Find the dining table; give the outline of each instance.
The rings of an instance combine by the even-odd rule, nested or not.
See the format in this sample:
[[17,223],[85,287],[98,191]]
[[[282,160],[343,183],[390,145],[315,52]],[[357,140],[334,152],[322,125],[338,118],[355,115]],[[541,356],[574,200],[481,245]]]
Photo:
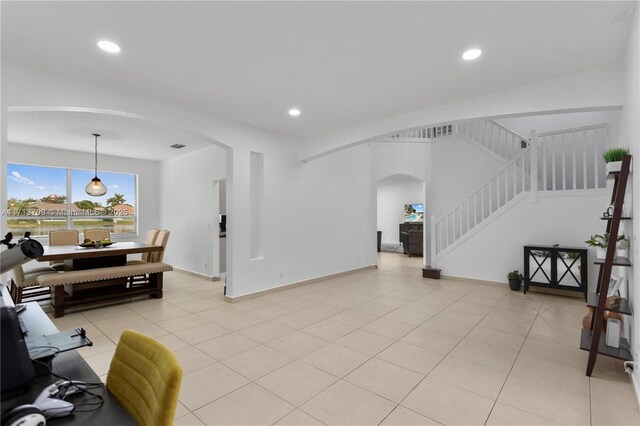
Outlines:
[[[35,259],[40,262],[64,263],[63,271],[59,273],[74,277],[83,272],[88,272],[84,276],[91,277],[85,281],[73,281],[60,285],[54,285],[51,291],[51,303],[55,317],[63,316],[65,308],[82,305],[105,302],[117,299],[125,299],[135,296],[146,295],[157,298],[162,298],[162,271],[172,270],[170,266],[160,263],[149,262],[150,269],[143,266],[147,262],[142,262],[142,271],[138,262],[135,267],[127,263],[127,255],[158,252],[163,251],[163,246],[134,242],[122,242],[118,241],[107,246],[95,247],[89,247],[78,245],[44,246],[44,253]],[[117,268],[133,268],[125,273]],[[97,271],[110,271],[105,275]],[[45,280],[50,278],[50,274],[45,274]],[[104,278],[95,278],[101,274]]]
[[69,269],[77,270],[126,265],[128,255],[163,251],[163,247],[149,244],[134,242],[115,242],[110,245],[105,247],[83,247],[79,245],[68,245],[44,246],[44,254],[35,259],[40,262],[64,262]]

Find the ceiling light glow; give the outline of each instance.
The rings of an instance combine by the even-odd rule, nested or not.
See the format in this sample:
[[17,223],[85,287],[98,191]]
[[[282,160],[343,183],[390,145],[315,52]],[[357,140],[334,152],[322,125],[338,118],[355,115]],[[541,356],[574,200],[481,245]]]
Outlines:
[[300,116],[301,112],[300,110],[296,108],[293,108],[288,111],[288,112],[290,116],[295,117]]
[[122,50],[121,49],[118,45],[110,41],[104,40],[100,40],[97,44],[99,48],[106,52],[116,54],[114,53],[118,53]]
[[465,51],[462,56],[463,59],[468,61],[476,59],[481,56],[482,52],[480,49],[471,49],[466,51]]

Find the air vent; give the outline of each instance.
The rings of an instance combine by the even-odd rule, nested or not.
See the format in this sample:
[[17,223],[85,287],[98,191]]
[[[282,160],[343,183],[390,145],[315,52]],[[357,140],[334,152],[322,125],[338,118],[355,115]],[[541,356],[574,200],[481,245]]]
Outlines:
[[186,147],[186,145],[180,144],[174,144],[169,147],[176,149],[181,149],[185,147]]

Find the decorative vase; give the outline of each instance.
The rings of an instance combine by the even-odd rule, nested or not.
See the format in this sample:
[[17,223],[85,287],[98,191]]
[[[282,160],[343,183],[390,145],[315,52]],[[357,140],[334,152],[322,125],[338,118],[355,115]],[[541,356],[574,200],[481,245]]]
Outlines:
[[521,286],[521,280],[513,280],[509,279],[509,285],[512,291],[519,291]]
[[[596,247],[596,255],[597,259],[604,259],[606,258],[606,254],[607,248],[603,247]],[[614,253],[614,259],[618,258],[617,257],[617,255],[615,251]]]
[[614,161],[616,162],[612,162],[606,163],[606,169],[607,173],[616,172],[620,172],[621,169],[622,161]]
[[626,249],[616,249],[616,257],[628,258],[628,249],[624,248]]
[[[587,307],[588,311],[587,315],[583,318],[582,323],[583,329],[589,330],[591,328],[591,324],[592,318],[595,313],[595,308]],[[617,312],[605,311],[603,318],[603,331],[607,332],[606,331],[606,323],[609,318],[613,319],[617,319],[621,320],[621,316]]]

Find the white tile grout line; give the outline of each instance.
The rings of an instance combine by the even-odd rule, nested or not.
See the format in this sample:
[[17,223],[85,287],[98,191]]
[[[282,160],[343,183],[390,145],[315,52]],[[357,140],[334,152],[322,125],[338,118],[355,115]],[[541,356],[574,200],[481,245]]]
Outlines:
[[[419,324],[415,326],[400,337],[396,338],[390,338],[395,340],[395,341],[378,352],[374,355],[364,354],[369,357],[367,360],[350,371],[352,372],[359,368],[367,362],[374,358],[389,347],[399,341],[408,334],[412,332],[418,328],[426,322],[435,317],[440,313],[451,306],[458,302],[463,298],[467,296],[475,291],[475,289],[467,292],[460,293],[460,296],[454,299],[451,299],[451,303],[442,308],[424,321]],[[320,319],[309,325],[310,326],[324,320],[330,320],[330,318],[342,312],[352,310],[356,308],[365,304],[371,303],[375,303],[375,299],[376,300],[383,297],[392,296],[392,292],[393,293],[397,291],[402,291],[395,287],[390,289],[390,290],[386,292],[381,294],[377,294],[372,298],[359,304],[350,307],[340,306],[336,306],[342,310],[342,311],[331,316]],[[368,392],[372,392],[367,389],[361,387],[348,381],[343,378],[338,377],[330,373],[330,374],[338,379],[338,380],[332,383],[332,384],[321,390],[302,404],[299,406],[295,406],[295,404],[291,404],[272,392],[264,388],[257,383],[255,384],[269,392],[280,399],[297,408],[295,408],[284,416],[282,417],[284,418],[296,409],[300,409],[300,406],[307,402],[325,390],[342,380],[346,382],[359,387]],[[477,327],[484,318],[496,308],[499,304],[509,293],[507,292],[499,299],[498,299],[496,303],[491,306],[491,308],[464,336],[459,339],[458,343],[451,349],[446,353],[442,359],[446,358],[450,352],[454,350],[457,345],[470,333]],[[381,316],[377,316],[373,319],[360,326],[360,327],[355,329],[349,333],[348,332],[345,336],[354,332],[361,329],[370,323],[384,317],[397,310],[399,310],[403,307],[411,303],[411,301],[406,301],[404,304],[394,308],[394,309]],[[522,348],[526,340],[533,325],[546,301],[547,300],[543,300],[539,307],[537,313],[536,311],[536,316],[532,322],[527,334],[524,338],[523,343],[520,347],[520,350],[518,351],[518,355],[516,355],[516,360],[519,355]],[[426,378],[431,371],[435,370],[442,360],[441,360],[428,372],[426,374],[424,378],[406,395],[408,395]],[[294,312],[299,312],[314,306],[318,305],[323,304],[331,306],[335,306],[336,305],[331,305],[327,303],[319,302],[309,299],[304,300],[309,300],[316,304],[311,306]],[[442,287],[428,291],[423,293],[419,298],[421,298],[430,294],[438,291],[444,288],[444,285]],[[203,407],[227,395],[230,393],[235,391],[245,386],[247,384],[235,389],[220,397],[203,405]],[[266,375],[278,370],[278,369],[282,368],[291,363],[296,361],[295,357],[292,356],[293,360],[281,366],[276,369],[264,374]],[[219,362],[244,377],[247,377],[240,373],[223,363],[223,361],[215,359],[214,357],[210,357],[217,362]],[[145,319],[145,317],[129,307],[129,306],[125,305],[126,307],[137,315]],[[396,406],[385,418],[389,415],[394,411],[395,411],[400,404],[390,400],[389,401],[393,402]],[[499,393],[495,400],[491,410],[487,418],[489,418],[497,400],[500,394]],[[254,383],[260,378],[256,378],[254,381],[248,378],[246,379],[250,381],[246,384]],[[310,364],[309,364],[300,358],[298,360],[307,364],[314,368],[318,368]],[[310,334],[301,329],[299,330],[295,330],[312,336],[317,337]],[[327,340],[327,344],[334,343],[344,347],[346,346],[341,345],[335,341],[332,342]],[[264,319],[263,323],[267,322],[272,321],[278,317],[271,319]],[[402,287],[409,289],[414,287],[408,284]],[[327,288],[333,288],[339,285],[343,285],[343,284],[338,283]],[[178,305],[168,301],[165,302],[177,307],[180,308]],[[226,334],[230,334],[234,332],[238,332],[242,330],[242,329],[238,330],[233,330]],[[513,363],[507,375],[507,380],[510,373],[513,367]],[[184,415],[187,415],[190,413],[195,415],[192,410],[187,409],[189,412]],[[318,292],[328,289],[323,287],[322,289],[318,289]],[[191,347],[193,347],[199,350],[195,345],[188,344]],[[281,302],[275,302],[270,305],[276,304],[283,303]],[[174,333],[169,332],[166,330],[168,334],[174,335]],[[244,352],[247,352],[243,351],[233,355],[234,356]],[[387,398],[378,395],[373,392],[376,395],[388,400]],[[112,339],[105,335],[105,336],[114,343]],[[348,285],[353,283],[345,283],[344,285]],[[506,382],[506,378],[503,384],[503,388]],[[312,417],[310,414],[305,412],[306,411],[301,410]],[[402,274],[398,274],[401,276],[397,278],[402,278]],[[265,344],[260,344],[268,347],[270,347]],[[245,311],[245,313],[250,313],[250,311]],[[87,319],[90,322],[95,326],[95,324]],[[253,349],[254,348],[247,349],[247,351]],[[405,368],[406,367],[397,366],[401,368]],[[380,336],[384,337],[389,338],[388,336]],[[300,297],[304,299],[304,295]],[[202,407],[199,407],[195,410],[202,408]],[[413,370],[407,369],[411,372]],[[191,314],[196,314],[198,313],[190,313]],[[221,307],[224,304],[220,304]],[[509,333],[505,332],[507,334],[513,334]],[[215,338],[223,337],[219,336]],[[403,408],[407,408],[404,405]],[[414,325],[412,324],[406,324],[409,325]],[[207,368],[208,366],[202,367]],[[412,412],[413,410],[408,409]],[[215,321],[210,321],[216,323]],[[250,328],[250,326],[245,328]],[[372,334],[377,334],[376,332]],[[315,350],[322,349],[319,348]],[[194,373],[196,371],[198,370],[194,370]],[[189,374],[193,373],[191,371]],[[407,397],[406,397],[401,400],[403,400]],[[189,314],[185,314],[185,316],[187,315]],[[323,347],[327,345],[323,345]],[[288,356],[290,355],[284,354]],[[421,415],[423,414],[417,413]],[[391,363],[394,365],[396,364]],[[295,297],[298,298],[298,296]],[[314,293],[316,292],[311,292]],[[442,334],[444,333],[439,333]],[[456,337],[458,336],[453,336]],[[212,340],[214,339],[209,339]],[[273,339],[276,340],[278,339]],[[259,343],[261,342],[256,342]],[[421,374],[423,373],[418,373]],[[261,376],[262,377],[265,375]],[[476,392],[471,392],[474,393]],[[480,395],[483,396],[485,395]]]
[[[491,409],[485,421],[485,426],[488,421],[495,407],[507,381],[508,381],[514,366],[521,352],[533,326],[539,315],[541,310],[544,305],[544,301],[543,301],[537,311],[534,320],[532,321],[526,336],[525,336],[516,356],[503,383],[498,394],[495,399]],[[556,420],[549,419],[548,420],[554,421]],[[517,408],[516,406],[512,408]],[[521,411],[526,411],[525,409]]]
[[[426,374],[424,378],[413,387],[398,404],[399,407],[405,399],[428,377],[430,373],[436,369],[440,364],[459,344],[464,338],[468,336],[489,313],[506,297],[508,293],[504,293],[506,294],[501,298],[498,301],[494,307],[487,312],[465,335],[460,338],[458,342],[454,345],[436,365]],[[455,301],[439,311],[431,317],[429,319],[434,317],[449,307],[457,302],[460,298],[455,300]],[[461,298],[474,291],[474,290],[465,294]],[[435,420],[421,414],[421,415],[435,421]],[[455,385],[451,385],[461,389],[463,389]],[[384,418],[388,417],[392,413],[390,413]],[[381,423],[385,420],[383,419],[380,423]],[[477,393],[471,392],[477,395]],[[479,395],[485,397],[484,395]],[[395,409],[391,411],[393,412],[395,410]],[[487,416],[487,420],[488,418],[490,416]],[[421,325],[425,323],[423,322]],[[407,407],[402,406],[405,408]],[[485,422],[486,424],[486,419]]]

